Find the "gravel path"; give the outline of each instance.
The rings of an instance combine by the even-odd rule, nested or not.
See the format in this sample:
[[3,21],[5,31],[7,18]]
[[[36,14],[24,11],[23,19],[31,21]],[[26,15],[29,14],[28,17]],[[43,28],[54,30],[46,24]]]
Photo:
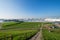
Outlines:
[[40,30],[35,36],[30,39],[31,40],[43,40],[42,37],[42,28],[41,26]]

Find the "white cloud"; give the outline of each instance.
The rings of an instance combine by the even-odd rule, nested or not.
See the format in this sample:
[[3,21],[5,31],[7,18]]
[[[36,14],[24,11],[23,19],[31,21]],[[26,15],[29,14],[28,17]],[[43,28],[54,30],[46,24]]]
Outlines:
[[48,18],[44,20],[47,21],[52,22],[56,21],[60,21],[60,19],[54,19]]

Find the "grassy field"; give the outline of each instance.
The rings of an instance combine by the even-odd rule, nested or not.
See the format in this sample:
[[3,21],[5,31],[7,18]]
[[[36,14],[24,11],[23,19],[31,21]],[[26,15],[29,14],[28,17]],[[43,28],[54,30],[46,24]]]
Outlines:
[[60,40],[60,29],[52,29],[50,33],[49,30],[45,29],[43,29],[43,36],[44,40]]
[[[9,28],[13,29],[11,28],[15,29],[13,28],[21,28],[25,29],[26,27],[26,29],[33,28],[40,28],[41,24],[40,26],[41,23],[37,22],[22,22],[24,23],[15,24],[16,25],[11,25],[11,24],[10,22],[10,26],[6,26],[6,24],[9,25],[9,23],[7,23],[5,24],[4,22],[2,27],[6,29],[7,28],[8,29]],[[13,24],[15,23],[11,23]]]
[[0,40],[25,40],[29,38],[37,33],[37,30],[8,30],[6,31],[0,31]]
[[[14,22],[7,22],[2,24],[4,25],[2,27],[5,29],[1,30],[0,31],[0,40],[13,40],[11,39],[16,40],[28,40],[38,32],[41,26],[43,27],[42,33],[43,37],[44,40],[60,40],[59,36],[60,38],[60,29],[59,28],[55,29],[51,29],[53,30],[50,32],[49,31],[47,28],[48,28],[54,25],[55,24],[50,23],[46,22],[48,23],[44,22],[46,23],[38,22],[24,22],[20,23]],[[43,24],[43,25],[42,26],[42,24]],[[45,26],[46,26],[46,27],[45,28]]]
[[3,22],[2,25],[4,27],[11,26],[16,24],[20,22]]
[[41,23],[37,22],[25,22],[21,23],[11,22],[5,22],[1,25],[3,26],[1,27],[5,29],[0,30],[0,40],[28,40],[38,32],[41,25]]
[[[0,31],[0,40],[11,40],[13,37],[13,40],[19,40],[17,39],[21,40],[25,40],[29,38],[37,33],[37,30],[6,30],[4,31]],[[12,38],[11,39],[11,37],[12,37]]]

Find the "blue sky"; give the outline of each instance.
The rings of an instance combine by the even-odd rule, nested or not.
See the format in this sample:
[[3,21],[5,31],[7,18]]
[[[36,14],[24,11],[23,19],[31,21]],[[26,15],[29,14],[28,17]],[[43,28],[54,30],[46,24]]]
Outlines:
[[11,18],[38,18],[51,17],[55,17],[56,15],[56,17],[60,16],[60,1],[58,0],[0,0],[0,18],[6,18],[4,19],[8,18],[6,19]]

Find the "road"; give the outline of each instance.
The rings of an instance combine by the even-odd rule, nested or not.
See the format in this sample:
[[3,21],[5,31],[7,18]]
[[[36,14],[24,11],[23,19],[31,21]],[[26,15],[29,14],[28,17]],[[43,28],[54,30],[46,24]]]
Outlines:
[[41,27],[39,32],[34,36],[29,40],[43,40],[42,35],[42,27]]

